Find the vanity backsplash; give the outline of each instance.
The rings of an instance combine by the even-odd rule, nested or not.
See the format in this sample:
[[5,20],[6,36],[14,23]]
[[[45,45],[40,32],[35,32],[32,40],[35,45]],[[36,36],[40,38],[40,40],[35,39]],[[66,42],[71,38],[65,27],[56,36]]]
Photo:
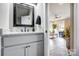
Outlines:
[[40,27],[37,28],[35,25],[34,30],[35,31],[33,31],[33,27],[25,27],[27,28],[23,27],[13,27],[9,29],[4,29],[2,30],[4,33],[7,32],[43,32],[43,29]]
[[26,27],[13,27],[13,28],[9,30],[12,32],[32,32],[32,28]]

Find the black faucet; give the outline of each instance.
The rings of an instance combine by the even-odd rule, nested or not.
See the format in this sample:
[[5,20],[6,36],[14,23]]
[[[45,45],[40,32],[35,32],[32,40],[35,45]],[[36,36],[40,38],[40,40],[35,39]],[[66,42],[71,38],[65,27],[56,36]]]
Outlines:
[[26,27],[24,27],[24,32],[26,32]]

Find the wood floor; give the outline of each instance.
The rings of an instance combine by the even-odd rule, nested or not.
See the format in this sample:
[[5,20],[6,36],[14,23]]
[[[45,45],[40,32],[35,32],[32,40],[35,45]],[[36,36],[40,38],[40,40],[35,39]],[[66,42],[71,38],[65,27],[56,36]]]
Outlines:
[[49,55],[52,56],[68,56],[68,49],[66,47],[66,40],[63,38],[58,38],[60,37],[53,39],[49,39]]

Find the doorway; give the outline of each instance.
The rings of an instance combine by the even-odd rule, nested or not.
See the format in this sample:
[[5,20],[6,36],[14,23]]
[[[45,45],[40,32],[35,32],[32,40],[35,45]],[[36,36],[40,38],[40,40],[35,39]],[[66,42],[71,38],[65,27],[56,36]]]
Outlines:
[[47,14],[48,24],[48,47],[49,45],[48,50],[49,50],[48,55],[51,56],[61,56],[65,55],[63,56],[73,55],[74,53],[73,54],[74,47],[73,39],[74,40],[73,38],[75,37],[73,36],[74,34],[73,30],[74,32],[74,28],[73,23],[74,25],[73,20],[73,11],[72,13],[73,9],[73,4],[65,3],[61,4],[63,3],[48,3],[47,6],[47,12],[48,16]]

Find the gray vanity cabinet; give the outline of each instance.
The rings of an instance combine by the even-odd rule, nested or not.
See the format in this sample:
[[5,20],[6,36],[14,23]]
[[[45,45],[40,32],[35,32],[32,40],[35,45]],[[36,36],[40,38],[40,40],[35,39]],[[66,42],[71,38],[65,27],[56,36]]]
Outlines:
[[13,47],[4,48],[4,56],[24,56],[24,47],[20,46],[19,47],[15,46]]
[[43,51],[44,53],[43,48],[43,41],[41,41],[39,42],[33,43],[21,46],[20,44],[20,46],[16,46],[12,47],[4,48],[4,56],[43,56],[44,55]]
[[43,56],[44,55],[44,51],[43,47],[44,49],[43,45],[43,41],[41,41],[36,43],[30,44],[30,47],[28,49],[28,56]]
[[12,35],[8,36],[4,36],[2,40],[3,40],[3,48],[1,52],[2,52],[3,56],[43,56],[44,54],[44,45],[43,38],[44,40],[43,36],[44,38],[43,34],[36,34],[32,35],[16,35],[18,36]]

